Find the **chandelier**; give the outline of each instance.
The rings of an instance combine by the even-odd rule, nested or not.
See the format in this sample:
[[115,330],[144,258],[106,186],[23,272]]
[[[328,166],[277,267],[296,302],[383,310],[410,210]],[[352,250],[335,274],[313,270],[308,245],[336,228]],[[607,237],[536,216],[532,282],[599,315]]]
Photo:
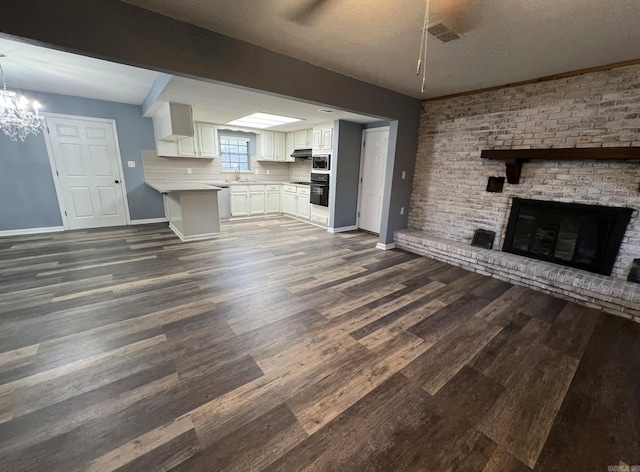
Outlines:
[[[18,137],[23,143],[29,134],[37,134],[45,128],[44,117],[39,115],[40,104],[36,101],[30,102],[23,96],[19,96],[14,92],[6,90],[6,81],[4,75],[4,71],[0,62],[0,76],[2,80],[3,87],[0,91],[0,129],[13,141],[17,141]],[[5,56],[0,53],[0,58]]]

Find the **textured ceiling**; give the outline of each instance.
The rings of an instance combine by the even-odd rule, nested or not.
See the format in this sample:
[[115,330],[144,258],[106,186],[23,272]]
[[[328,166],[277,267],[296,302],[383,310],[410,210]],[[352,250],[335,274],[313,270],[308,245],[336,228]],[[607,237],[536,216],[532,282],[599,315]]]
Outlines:
[[309,22],[294,21],[292,13],[306,0],[126,0],[130,3],[372,83],[419,98],[439,96],[532,79],[544,76],[640,58],[640,10],[638,0],[616,0],[612,2],[587,0],[431,0],[431,23],[441,21],[462,34],[462,39],[446,43],[429,40],[427,90],[423,96],[420,92],[420,80],[415,74],[425,0],[325,0]]

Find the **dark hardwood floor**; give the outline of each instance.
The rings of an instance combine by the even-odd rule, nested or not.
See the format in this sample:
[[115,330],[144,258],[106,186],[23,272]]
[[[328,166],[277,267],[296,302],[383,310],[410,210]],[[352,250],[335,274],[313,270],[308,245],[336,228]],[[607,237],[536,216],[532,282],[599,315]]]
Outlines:
[[640,465],[640,325],[410,253],[375,250],[376,237],[359,232],[335,234],[286,217],[223,223],[221,239],[182,244],[164,224],[0,239],[0,469],[4,471],[211,471],[290,470],[370,471],[607,471],[607,466]]

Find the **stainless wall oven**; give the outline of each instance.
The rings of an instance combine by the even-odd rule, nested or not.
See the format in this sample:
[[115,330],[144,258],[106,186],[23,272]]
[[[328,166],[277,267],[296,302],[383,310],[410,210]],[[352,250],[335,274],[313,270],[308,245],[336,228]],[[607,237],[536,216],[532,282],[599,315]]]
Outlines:
[[329,179],[330,175],[327,173],[311,173],[310,198],[310,203],[313,204],[328,207],[329,197]]
[[330,171],[330,166],[331,156],[327,154],[322,155],[312,155],[312,166],[313,170],[320,171]]

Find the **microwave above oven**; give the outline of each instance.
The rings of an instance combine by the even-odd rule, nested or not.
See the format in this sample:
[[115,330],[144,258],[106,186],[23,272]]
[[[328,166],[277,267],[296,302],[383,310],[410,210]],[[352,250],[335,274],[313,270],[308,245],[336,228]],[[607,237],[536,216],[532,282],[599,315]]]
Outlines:
[[312,155],[312,166],[313,170],[320,171],[330,171],[330,164],[331,156],[327,154],[323,155]]

